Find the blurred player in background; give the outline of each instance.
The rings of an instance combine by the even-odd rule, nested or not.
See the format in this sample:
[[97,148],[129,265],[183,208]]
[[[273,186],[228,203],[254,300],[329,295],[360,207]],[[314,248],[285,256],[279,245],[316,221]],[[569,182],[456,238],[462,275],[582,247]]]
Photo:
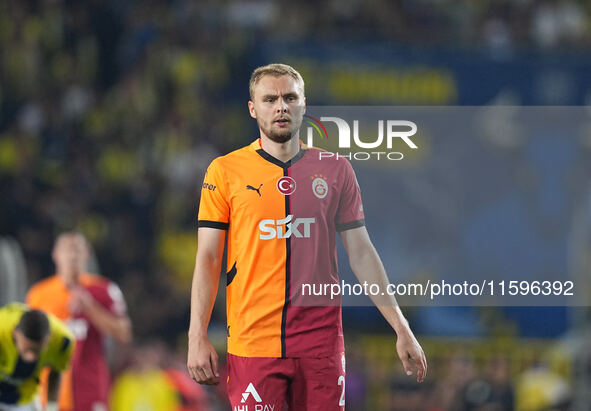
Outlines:
[[100,411],[107,410],[110,377],[104,350],[104,340],[108,335],[121,344],[128,344],[132,338],[130,321],[126,311],[126,305],[122,294],[118,286],[104,277],[86,272],[86,264],[89,254],[88,244],[84,236],[76,232],[67,232],[60,235],[55,242],[52,256],[56,267],[55,275],[38,283],[31,288],[27,296],[27,302],[31,307],[45,310],[65,321],[77,340],[71,372],[66,373],[61,386],[59,399],[60,411]]
[[14,303],[0,308],[0,411],[35,411],[40,409],[37,397],[40,373],[46,367],[50,368],[49,402],[46,411],[57,411],[57,397],[60,379],[60,373],[68,368],[71,359],[75,344],[73,335],[62,322],[52,315],[48,315],[38,310],[31,310],[25,305],[18,303]]
[[[298,287],[305,279],[315,283],[338,283],[336,255],[336,235],[338,231],[348,254],[351,267],[359,280],[378,285],[384,291],[388,283],[386,273],[366,231],[360,192],[353,169],[347,159],[339,158],[321,161],[320,150],[304,146],[298,137],[305,108],[304,83],[300,74],[288,65],[274,64],[254,70],[250,82],[249,114],[257,120],[261,137],[248,146],[214,160],[208,168],[202,190],[199,212],[198,248],[193,282],[191,320],[189,335],[188,368],[195,381],[204,384],[219,383],[218,357],[207,336],[207,329],[215,299],[225,237],[228,231],[227,321],[228,335],[228,395],[233,409],[282,409],[286,402],[291,410],[343,410],[345,405],[345,358],[340,304],[294,304],[293,299],[298,297]],[[408,376],[416,369],[418,382],[424,379],[427,368],[425,355],[393,297],[378,307],[397,335],[397,351]]]

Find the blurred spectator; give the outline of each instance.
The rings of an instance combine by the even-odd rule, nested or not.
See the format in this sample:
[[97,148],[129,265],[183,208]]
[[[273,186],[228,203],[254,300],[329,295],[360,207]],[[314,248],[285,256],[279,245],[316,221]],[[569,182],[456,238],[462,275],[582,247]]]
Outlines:
[[114,382],[110,399],[111,411],[145,410],[150,411],[211,411],[210,397],[204,387],[194,383],[186,371],[178,368],[178,361],[163,343],[155,340],[135,348],[131,365],[118,376]]
[[455,410],[457,398],[462,389],[472,380],[476,377],[477,373],[474,363],[468,352],[459,351],[449,356],[448,363],[443,366],[444,374],[436,382],[429,399],[427,409],[434,411]]
[[510,377],[508,364],[506,359],[499,356],[491,357],[487,362],[483,375],[475,378],[468,382],[460,391],[455,403],[452,409],[459,411],[510,411],[514,410],[514,395]]
[[516,389],[517,395],[517,410],[524,410],[541,411],[546,410],[570,410],[571,390],[567,381],[560,375],[548,368],[546,364],[542,363],[537,363],[521,375],[517,383]]
[[538,2],[533,14],[531,28],[532,36],[536,44],[544,48],[549,48],[564,45],[576,45],[582,42],[586,27],[585,14],[582,5],[572,0],[545,0]]
[[26,291],[28,287],[25,262],[22,253],[21,247],[13,239],[0,237],[0,306],[16,301],[24,301]]

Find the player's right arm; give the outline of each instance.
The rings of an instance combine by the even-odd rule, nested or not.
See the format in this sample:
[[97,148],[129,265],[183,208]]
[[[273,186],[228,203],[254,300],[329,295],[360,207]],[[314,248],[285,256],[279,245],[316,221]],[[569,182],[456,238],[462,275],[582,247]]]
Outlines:
[[59,391],[61,380],[61,373],[52,369],[49,374],[48,383],[48,393],[47,395],[48,403],[57,403],[59,395]]
[[218,356],[207,336],[207,330],[217,291],[222,259],[226,230],[201,226],[198,230],[198,246],[192,284],[191,299],[191,314],[188,338],[188,356],[187,365],[189,373],[194,380],[201,384],[215,385],[219,383],[218,362]]

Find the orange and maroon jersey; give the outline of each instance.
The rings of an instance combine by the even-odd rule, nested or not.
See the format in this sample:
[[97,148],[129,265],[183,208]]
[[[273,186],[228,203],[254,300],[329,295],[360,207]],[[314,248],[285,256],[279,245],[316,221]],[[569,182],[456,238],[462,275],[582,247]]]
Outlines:
[[[101,333],[83,313],[72,313],[69,308],[70,292],[59,276],[55,275],[35,284],[29,291],[27,297],[27,304],[32,307],[49,312],[65,322],[74,335],[77,342],[70,370],[62,374],[59,399],[59,406],[61,411],[102,409],[106,410],[107,399],[110,386],[110,377],[104,353],[104,337]],[[79,282],[96,301],[112,314],[119,316],[126,315],[126,305],[119,287],[114,283],[99,275],[84,273],[79,276]],[[46,392],[47,374],[42,380],[43,391]]]
[[364,218],[360,192],[353,169],[346,159],[334,156],[329,158],[321,155],[324,151],[303,146],[294,158],[284,163],[262,150],[259,139],[250,145],[214,160],[208,168],[202,188],[198,226],[227,230],[227,300],[228,352],[237,356],[254,357],[321,357],[344,351],[340,301],[324,304],[325,300],[312,300],[302,296],[302,284],[329,284],[338,283],[336,232],[363,226]]

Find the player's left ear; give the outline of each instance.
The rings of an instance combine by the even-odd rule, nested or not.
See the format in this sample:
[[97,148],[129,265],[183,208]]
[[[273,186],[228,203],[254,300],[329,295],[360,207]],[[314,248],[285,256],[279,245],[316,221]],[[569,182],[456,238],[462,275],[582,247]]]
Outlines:
[[256,113],[255,109],[254,104],[253,102],[249,100],[248,103],[249,113],[251,117],[256,119]]

